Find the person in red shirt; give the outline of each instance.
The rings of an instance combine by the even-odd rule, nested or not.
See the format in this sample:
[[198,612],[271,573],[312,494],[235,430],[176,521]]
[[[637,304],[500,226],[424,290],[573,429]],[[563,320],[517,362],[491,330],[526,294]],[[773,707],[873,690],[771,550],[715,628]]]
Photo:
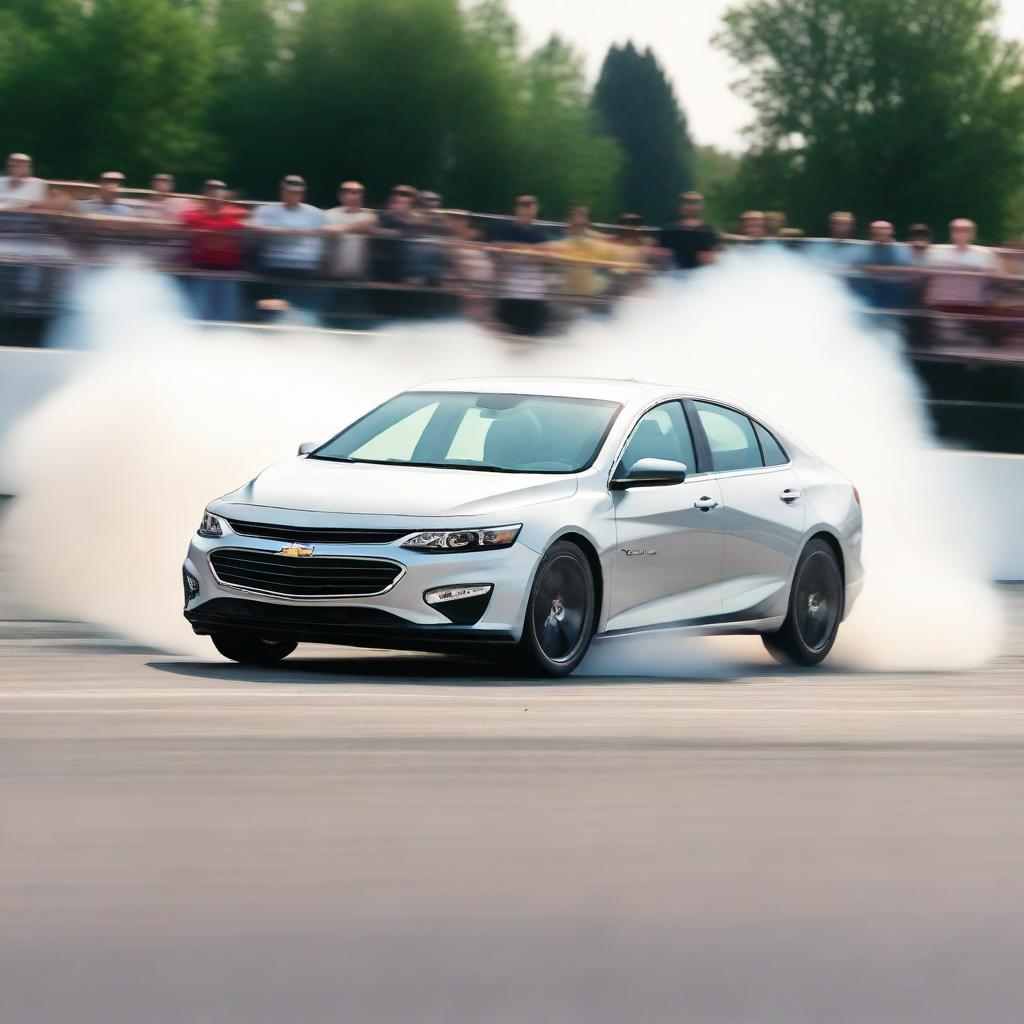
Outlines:
[[247,213],[244,208],[226,201],[227,187],[223,181],[209,179],[203,187],[204,200],[184,212],[182,219],[189,230],[188,264],[197,273],[189,274],[186,280],[197,318],[204,320],[236,321],[241,318],[241,291],[239,282],[231,272],[238,271],[242,266],[243,228]]

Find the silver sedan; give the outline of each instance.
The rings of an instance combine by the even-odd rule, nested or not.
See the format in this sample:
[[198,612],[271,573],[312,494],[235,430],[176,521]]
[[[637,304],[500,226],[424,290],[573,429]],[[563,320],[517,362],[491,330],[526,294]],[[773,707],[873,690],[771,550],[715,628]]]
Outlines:
[[393,397],[324,443],[301,446],[298,457],[272,466],[239,489],[209,503],[183,566],[186,619],[226,657],[245,663],[271,663],[287,656],[301,642],[474,653],[516,663],[522,671],[551,676],[567,675],[580,664],[593,638],[664,629],[704,633],[757,633],[777,659],[812,666],[825,658],[862,584],[860,500],[854,485],[778,425],[722,396],[648,383],[581,379],[494,378],[429,383]]

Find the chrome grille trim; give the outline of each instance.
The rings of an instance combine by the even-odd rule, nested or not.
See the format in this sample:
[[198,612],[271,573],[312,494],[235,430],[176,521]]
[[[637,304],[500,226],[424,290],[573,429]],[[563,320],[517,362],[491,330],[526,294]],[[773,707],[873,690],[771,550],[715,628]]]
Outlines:
[[[391,591],[406,574],[406,566],[394,560],[370,556],[342,555],[316,555],[297,558],[281,555],[273,551],[232,547],[216,547],[207,554],[207,561],[211,572],[218,585],[235,590],[296,601],[313,601],[347,599],[360,599],[380,596]],[[332,573],[344,574],[347,569],[337,565],[327,566],[326,562],[369,563],[376,567],[387,567],[394,570],[387,584],[381,588],[382,577],[379,572],[374,573],[370,565],[366,565],[367,572],[359,573],[355,567],[347,576],[339,575],[339,584],[346,579],[361,582],[366,589],[353,590],[349,587],[348,592],[302,593],[290,592],[286,589],[274,589],[274,582],[265,577],[290,578],[309,585],[330,580]],[[224,554],[248,557],[249,564],[222,565],[220,569],[234,579],[225,579],[217,569],[215,557]],[[316,576],[301,576],[312,571]]]

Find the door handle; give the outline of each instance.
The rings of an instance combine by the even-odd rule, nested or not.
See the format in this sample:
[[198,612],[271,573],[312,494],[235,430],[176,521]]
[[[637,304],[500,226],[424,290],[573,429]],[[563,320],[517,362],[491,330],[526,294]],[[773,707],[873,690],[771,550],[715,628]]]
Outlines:
[[711,510],[717,507],[719,503],[709,496],[702,496],[702,497],[694,501],[694,508],[706,512]]
[[784,502],[790,504],[800,499],[801,495],[801,490],[794,488],[786,488],[780,493],[779,498]]

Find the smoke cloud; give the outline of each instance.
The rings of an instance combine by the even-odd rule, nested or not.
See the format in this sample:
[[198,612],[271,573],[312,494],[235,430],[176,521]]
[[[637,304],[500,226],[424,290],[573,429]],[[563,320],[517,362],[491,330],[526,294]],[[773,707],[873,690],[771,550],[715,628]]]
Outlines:
[[[867,587],[841,633],[830,663],[865,669],[954,670],[981,663],[998,652],[999,602],[985,578],[986,561],[978,526],[959,515],[957,479],[937,478],[928,452],[934,445],[919,403],[915,379],[900,355],[896,336],[867,327],[844,286],[783,252],[738,253],[684,282],[665,281],[650,294],[627,301],[608,319],[586,319],[559,338],[512,344],[461,321],[407,326],[365,336],[203,331],[187,322],[159,279],[139,269],[108,271],[83,292],[61,336],[98,350],[90,367],[25,418],[4,452],[18,495],[4,530],[24,594],[47,612],[94,622],[161,647],[210,656],[208,640],[194,637],[181,616],[180,563],[206,502],[246,481],[271,462],[291,457],[301,441],[323,439],[391,394],[426,380],[462,376],[515,374],[632,377],[722,391],[777,420],[852,479],[863,496]],[[722,642],[685,642],[661,635],[644,643],[600,643],[582,671],[592,673],[713,675],[722,662]],[[759,643],[750,638],[727,643],[729,659],[763,661]]]

